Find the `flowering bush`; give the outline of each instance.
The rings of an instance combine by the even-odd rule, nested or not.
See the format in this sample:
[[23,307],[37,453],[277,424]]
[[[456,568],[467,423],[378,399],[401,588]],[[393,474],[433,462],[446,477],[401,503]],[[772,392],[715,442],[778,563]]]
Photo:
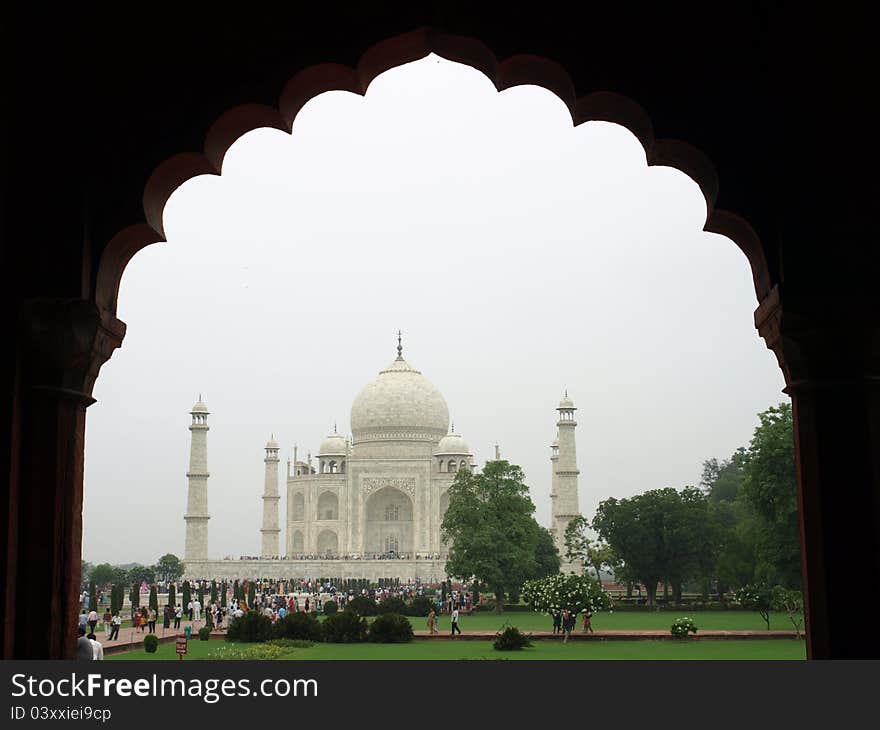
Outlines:
[[241,645],[232,644],[222,645],[208,653],[203,658],[207,660],[275,660],[288,653],[289,649],[269,643]]
[[737,590],[734,597],[739,604],[746,608],[751,608],[758,611],[762,618],[765,622],[768,630],[770,629],[770,613],[772,605],[772,590],[765,584],[748,584]]
[[692,619],[688,617],[682,617],[675,620],[671,626],[671,634],[676,637],[683,638],[687,637],[689,633],[697,634],[697,627]]
[[567,609],[575,615],[585,611],[593,613],[611,608],[611,598],[601,587],[598,582],[588,576],[569,574],[557,574],[539,580],[529,581],[524,584],[522,594],[523,599],[534,610],[541,613],[554,614]]

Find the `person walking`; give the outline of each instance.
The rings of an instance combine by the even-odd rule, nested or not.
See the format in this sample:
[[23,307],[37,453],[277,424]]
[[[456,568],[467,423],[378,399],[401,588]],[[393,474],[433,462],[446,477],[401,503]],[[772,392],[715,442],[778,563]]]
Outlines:
[[562,617],[561,612],[557,611],[552,614],[553,627],[552,632],[554,635],[562,633]]
[[183,612],[183,608],[181,604],[180,606],[175,606],[174,613],[174,628],[179,629],[181,624],[181,620]]
[[112,616],[111,622],[111,632],[108,641],[112,641],[118,639],[119,631],[122,623],[122,619],[118,611]]
[[459,610],[456,605],[453,609],[451,616],[451,637],[455,637],[457,631],[459,635],[462,633],[458,625],[459,614]]
[[583,616],[582,624],[583,632],[586,633],[594,633],[591,623],[592,612],[588,609],[586,609]]
[[194,601],[190,600],[187,607],[188,611],[189,618],[189,622],[193,620],[194,603]]
[[567,643],[575,624],[575,616],[566,608],[563,613],[563,624],[564,636],[563,643]]
[[149,612],[149,618],[148,622],[149,628],[149,633],[155,633],[156,623],[158,615],[156,610],[151,608]]
[[89,633],[94,634],[95,628],[98,622],[98,615],[95,609],[91,609],[88,614],[87,622],[89,627]]
[[436,632],[435,627],[435,613],[433,609],[429,613],[427,619],[427,624],[429,632],[429,635],[433,636]]
[[111,630],[112,614],[108,606],[103,615],[103,622],[105,634],[105,638],[109,637]]

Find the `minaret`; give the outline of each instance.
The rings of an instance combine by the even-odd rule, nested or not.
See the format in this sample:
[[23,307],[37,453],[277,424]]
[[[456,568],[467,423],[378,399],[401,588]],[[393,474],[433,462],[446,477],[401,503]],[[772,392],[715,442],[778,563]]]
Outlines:
[[558,437],[552,450],[551,461],[553,465],[552,510],[552,523],[551,528],[562,562],[561,570],[565,573],[581,572],[581,566],[567,561],[565,555],[565,531],[570,521],[579,515],[578,484],[579,471],[577,467],[575,431],[577,424],[575,420],[575,405],[566,392],[558,408],[559,418],[557,423]]
[[187,510],[184,518],[186,522],[186,531],[184,561],[207,561],[208,551],[207,540],[208,536],[207,485],[209,475],[207,467],[207,446],[208,418],[209,412],[200,395],[191,412],[192,422],[189,428],[191,432],[191,452],[189,469],[187,473],[188,481]]
[[267,443],[265,449],[265,480],[263,498],[263,519],[261,531],[262,538],[261,557],[267,557],[280,555],[279,503],[280,498],[278,489],[279,445],[274,439],[274,434]]

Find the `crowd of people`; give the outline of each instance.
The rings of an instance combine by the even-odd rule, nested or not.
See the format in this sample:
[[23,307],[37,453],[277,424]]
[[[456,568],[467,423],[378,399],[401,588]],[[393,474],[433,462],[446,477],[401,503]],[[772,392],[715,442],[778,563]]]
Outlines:
[[[290,555],[274,555],[268,556],[242,555],[238,556],[238,561],[270,560],[413,560],[438,560],[442,557],[440,553],[399,553],[395,551],[390,551],[383,553],[355,553],[339,554],[334,552],[312,553],[301,553]],[[233,560],[232,556],[225,556],[223,560]]]

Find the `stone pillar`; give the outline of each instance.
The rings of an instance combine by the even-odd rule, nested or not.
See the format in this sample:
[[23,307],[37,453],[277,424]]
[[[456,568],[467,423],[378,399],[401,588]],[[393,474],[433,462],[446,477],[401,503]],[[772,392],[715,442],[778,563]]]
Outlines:
[[876,311],[852,302],[824,301],[814,292],[799,299],[789,295],[783,298],[776,287],[754,313],[757,328],[779,360],[792,401],[801,539],[801,561],[806,613],[807,652],[809,658],[863,659],[880,657],[880,637],[852,619],[853,601],[868,607],[880,603],[880,394],[880,330]]
[[98,370],[124,338],[125,324],[88,302],[75,300],[29,300],[21,307],[16,355],[18,376],[14,389],[8,502],[9,514],[4,528],[7,547],[0,576],[3,598],[2,656],[7,659],[75,659],[81,559],[85,410],[94,401],[91,395]]
[[191,411],[192,422],[189,428],[191,432],[191,450],[190,465],[187,474],[188,481],[187,510],[184,518],[186,522],[186,531],[184,561],[204,561],[208,559],[208,494],[207,490],[209,474],[207,466],[207,454],[208,410],[201,398]]
[[279,501],[280,497],[278,489],[279,447],[273,438],[266,444],[264,493],[262,497],[263,501],[263,519],[261,533],[261,556],[265,557],[280,555]]
[[555,471],[554,496],[552,500],[552,529],[557,548],[562,560],[561,570],[566,573],[581,572],[581,566],[566,560],[564,539],[566,529],[570,521],[579,515],[578,479],[579,471],[577,467],[575,431],[577,424],[574,418],[575,406],[567,394],[558,407],[559,419],[557,423],[558,431],[558,448],[555,463]]

